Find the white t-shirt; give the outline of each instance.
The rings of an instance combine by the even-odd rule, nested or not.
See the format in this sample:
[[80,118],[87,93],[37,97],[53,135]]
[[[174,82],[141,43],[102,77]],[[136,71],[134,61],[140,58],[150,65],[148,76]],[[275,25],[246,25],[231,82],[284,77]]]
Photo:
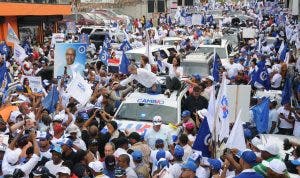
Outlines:
[[114,155],[117,159],[120,155],[125,154],[127,154],[129,156],[130,160],[130,166],[131,168],[135,168],[135,163],[134,165],[133,159],[131,155],[127,153],[127,151],[121,148],[118,148],[114,153]]
[[200,178],[200,177],[203,178],[209,178],[210,174],[210,173],[209,169],[201,167],[200,165],[196,170],[196,176]]
[[[157,170],[157,164],[158,160],[156,160],[156,155],[159,150],[152,150],[150,154],[150,158],[149,162],[152,163],[152,175],[153,173],[153,172]],[[165,159],[169,161],[172,160],[173,160],[173,156],[172,155],[169,151],[165,151]]]
[[278,73],[277,73],[272,77],[271,82],[271,86],[274,88],[279,88],[281,84],[282,78],[282,76]]
[[61,163],[60,163],[56,165],[53,163],[53,160],[49,160],[51,161],[46,162],[45,167],[49,169],[49,171],[52,175],[56,175],[62,166],[62,162],[63,162],[62,160]]
[[182,167],[183,163],[177,162],[173,163],[175,164],[170,165],[169,170],[170,173],[176,178],[180,177],[180,176],[182,172]]
[[300,137],[300,122],[296,120],[294,126],[294,128],[293,135],[297,137]]
[[129,178],[138,178],[137,174],[136,173],[133,169],[134,168],[129,167],[127,168],[126,169],[126,176]]
[[[288,110],[285,110],[283,106],[281,107],[276,111],[278,112],[280,121],[279,128],[287,129],[291,129],[293,128],[293,124],[292,124],[281,118],[280,117],[280,113],[281,113],[287,118],[288,118],[289,112]],[[293,113],[292,116],[294,117]]]
[[193,151],[190,145],[186,144],[187,145],[183,146],[184,151],[184,155],[182,159],[184,161],[186,161],[193,152]]

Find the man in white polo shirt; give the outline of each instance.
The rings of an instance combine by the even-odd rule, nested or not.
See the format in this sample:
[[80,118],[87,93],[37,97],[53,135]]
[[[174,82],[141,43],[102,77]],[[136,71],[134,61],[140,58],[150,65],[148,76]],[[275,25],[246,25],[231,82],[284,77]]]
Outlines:
[[294,126],[293,125],[295,120],[295,116],[292,112],[291,110],[291,106],[289,102],[285,104],[284,105],[278,109],[279,125],[278,127],[279,131],[278,133],[280,134],[287,135],[292,135]]

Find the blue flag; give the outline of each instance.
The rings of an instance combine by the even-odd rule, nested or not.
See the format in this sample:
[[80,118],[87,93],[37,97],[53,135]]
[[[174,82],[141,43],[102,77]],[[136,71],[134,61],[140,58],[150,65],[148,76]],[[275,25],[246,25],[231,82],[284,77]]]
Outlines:
[[106,35],[104,40],[103,43],[103,48],[110,49],[108,48],[112,48],[111,47],[110,41],[108,35]]
[[4,104],[5,100],[5,99],[7,95],[8,84],[11,83],[11,79],[5,62],[4,63],[3,61],[2,66],[0,66],[0,92],[4,93],[3,94],[2,101]]
[[22,49],[23,47],[27,55],[28,55],[33,52],[32,51],[30,44],[27,40],[25,40],[22,45]]
[[50,113],[53,113],[56,109],[55,107],[59,100],[59,93],[56,87],[54,86],[53,85],[50,91],[47,96],[46,96],[42,102],[43,107],[47,109]]
[[286,55],[288,51],[288,48],[286,43],[285,42],[283,49],[281,50],[279,55],[281,55],[279,57],[281,61],[285,61]]
[[9,52],[9,48],[6,44],[5,42],[4,42],[0,44],[0,54],[7,56],[8,56]]
[[265,65],[265,61],[261,61],[257,63],[258,69],[253,75],[251,81],[252,79],[251,83],[254,84],[256,82],[257,82],[264,86],[265,89],[268,90],[270,89],[271,85],[270,77],[268,73],[267,69]]
[[219,74],[220,62],[220,58],[218,54],[216,52],[214,56],[213,69],[212,74],[215,82],[219,82]]
[[197,135],[194,143],[192,147],[195,150],[197,150],[202,152],[202,156],[205,157],[210,157],[211,155],[209,149],[209,139],[211,138],[211,134],[209,128],[208,121],[207,123],[207,118],[205,117],[201,125]]
[[102,50],[101,50],[99,55],[100,61],[104,63],[106,66],[108,64],[108,60],[110,56],[109,57],[108,49],[106,48],[102,48]]
[[79,37],[80,43],[89,44],[89,38],[88,34],[83,33],[83,35],[82,33]]
[[266,133],[268,129],[269,111],[269,105],[270,101],[269,98],[264,98],[261,103],[255,106],[251,109],[253,112],[253,119],[256,125],[257,131],[260,133]]
[[133,49],[130,44],[127,40],[124,40],[120,47],[120,50],[125,52],[129,50]]
[[123,74],[127,74],[129,73],[128,71],[128,67],[130,64],[130,62],[126,55],[124,51],[123,52],[121,62],[119,68],[119,72]]
[[286,80],[285,81],[284,87],[282,92],[282,96],[281,105],[283,105],[289,103],[290,103],[290,101],[292,93],[291,88],[292,90],[292,82],[290,76],[287,76]]

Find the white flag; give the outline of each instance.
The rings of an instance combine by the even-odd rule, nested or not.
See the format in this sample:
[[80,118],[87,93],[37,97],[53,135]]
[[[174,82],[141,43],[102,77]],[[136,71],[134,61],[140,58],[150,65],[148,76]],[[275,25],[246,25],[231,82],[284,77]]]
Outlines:
[[9,23],[8,24],[7,39],[8,42],[13,42],[11,43],[19,44],[20,42],[18,37],[13,29]]
[[245,141],[244,132],[243,128],[242,123],[240,120],[241,110],[240,110],[237,117],[234,125],[231,132],[226,144],[226,147],[231,149],[233,148],[237,148],[238,150],[242,150],[242,151],[246,149],[246,145]]
[[219,141],[221,141],[225,138],[229,136],[229,102],[228,97],[226,91],[227,93],[226,77],[224,72],[223,74],[222,81],[220,90],[218,95],[217,106],[217,112],[220,119],[220,124],[221,122],[219,133]]
[[92,90],[90,86],[86,80],[80,75],[76,73],[74,73],[73,77],[70,83],[67,88],[67,93],[68,91],[69,95],[73,97],[79,102],[83,105],[84,105],[88,102],[90,97],[91,97],[93,91]]
[[280,55],[284,48],[285,47],[284,40],[283,40],[278,51],[279,56]]
[[15,43],[14,44],[14,56],[15,60],[21,64],[27,56],[24,48],[22,48],[19,44]]
[[216,102],[215,95],[215,86],[211,86],[213,87],[213,89],[210,95],[208,107],[207,120],[209,127],[211,133],[214,133],[214,127],[215,111]]

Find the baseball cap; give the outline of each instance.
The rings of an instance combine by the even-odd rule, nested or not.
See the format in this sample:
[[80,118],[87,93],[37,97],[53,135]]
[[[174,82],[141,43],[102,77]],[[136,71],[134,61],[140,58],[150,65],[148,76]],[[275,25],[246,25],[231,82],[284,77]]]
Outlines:
[[155,143],[155,145],[160,145],[164,143],[165,142],[161,139],[157,139]]
[[88,120],[89,119],[89,115],[85,112],[83,112],[79,114],[80,115],[78,116],[84,120]]
[[21,85],[17,85],[16,87],[16,91],[19,92],[23,92],[24,90],[23,86]]
[[254,152],[252,151],[244,151],[241,156],[242,159],[247,163],[253,166],[254,165],[256,164],[256,158],[257,158]]
[[65,138],[61,143],[60,141],[61,146],[65,145],[69,147],[72,147],[73,145],[73,141],[71,139],[67,138]]
[[22,151],[20,148],[18,148],[14,150],[8,149],[7,148],[5,155],[6,153],[6,158],[9,163],[13,165],[14,164],[19,160],[19,157]]
[[36,176],[49,175],[50,174],[49,169],[44,166],[39,166],[34,172],[33,170],[33,175]]
[[91,162],[88,164],[89,168],[90,168],[97,173],[99,173],[103,171],[103,164],[99,161],[95,161]]
[[182,167],[182,169],[188,169],[194,172],[196,172],[197,166],[195,163],[196,162],[191,161],[187,161]]
[[300,165],[300,158],[299,158],[295,160],[292,160],[291,162],[292,164],[298,166]]
[[246,139],[251,139],[252,137],[252,131],[250,129],[246,128],[245,130],[244,128],[244,135]]
[[287,168],[283,161],[282,161],[278,159],[273,159],[273,160],[269,162],[265,161],[262,162],[262,164],[269,168],[274,172],[278,174],[285,174],[285,173],[287,169]]
[[184,153],[184,149],[179,145],[176,145],[174,151],[174,156],[177,157],[183,157]]
[[168,167],[169,167],[169,163],[167,159],[163,158],[160,158],[157,163],[158,170],[159,169],[161,169],[167,166]]
[[188,159],[188,161],[194,161],[195,162],[201,158],[201,152],[200,151],[196,151],[190,155]]
[[72,124],[68,127],[67,131],[68,129],[68,133],[78,133],[78,131],[80,131],[78,127],[79,126],[74,125],[76,124]]
[[265,151],[273,155],[278,155],[279,153],[279,147],[275,144],[269,144],[267,145],[258,145],[258,149],[262,150],[260,151]]
[[165,150],[161,149],[157,151],[159,152],[156,153],[156,160],[160,160],[161,158],[165,158],[166,156],[166,154]]
[[213,170],[219,171],[221,168],[221,164],[220,160],[216,159],[209,159],[207,160]]
[[37,134],[37,138],[40,140],[49,140],[51,137],[52,136],[48,133],[46,132],[38,132]]
[[126,171],[123,169],[119,167],[115,169],[115,177],[120,177],[126,175]]
[[134,150],[131,154],[134,161],[138,161],[142,160],[143,155],[141,151],[139,150]]
[[57,121],[55,122],[62,122],[65,117],[63,114],[58,114],[54,116],[53,121],[53,122]]
[[184,110],[181,115],[182,117],[186,117],[191,115],[190,111],[186,110]]
[[10,119],[9,120],[14,123],[18,122],[17,121],[16,118],[20,115],[22,115],[22,113],[18,110],[11,112],[10,117]]
[[57,173],[58,175],[60,173],[70,175],[71,173],[70,169],[67,167],[63,166],[61,167],[60,167]]
[[138,143],[141,139],[140,133],[139,135],[137,132],[133,132],[129,134],[131,135],[128,136],[128,139],[133,139],[137,141]]
[[197,81],[201,81],[201,77],[200,74],[194,74],[192,75]]
[[256,147],[259,147],[257,146],[262,145],[262,143],[261,139],[257,138],[259,137],[255,137],[251,140],[251,144]]
[[56,152],[60,154],[62,154],[62,148],[60,146],[56,146],[49,152],[53,153],[51,152]]
[[210,75],[205,78],[212,81],[214,81],[214,80],[213,76]]
[[162,120],[161,116],[154,116],[153,119],[153,123],[156,127],[156,125],[161,125],[162,124]]

